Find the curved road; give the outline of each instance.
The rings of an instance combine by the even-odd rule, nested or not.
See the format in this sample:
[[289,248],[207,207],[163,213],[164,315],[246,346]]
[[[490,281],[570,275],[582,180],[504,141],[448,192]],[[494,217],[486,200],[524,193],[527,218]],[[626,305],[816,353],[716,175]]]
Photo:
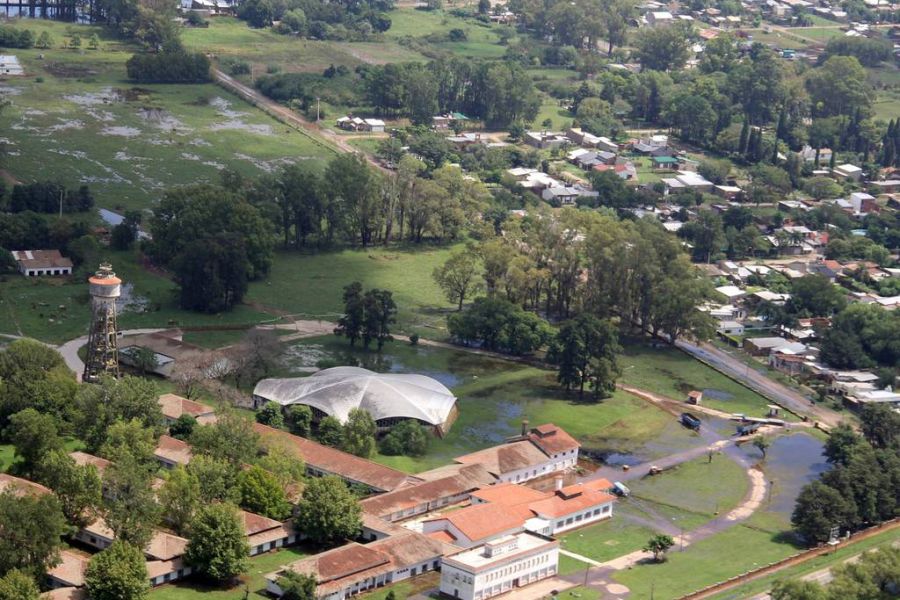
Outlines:
[[840,415],[823,406],[817,405],[804,395],[770,378],[725,352],[706,343],[695,344],[680,339],[675,346],[729,376],[743,383],[765,397],[799,415],[808,415],[820,423],[829,427],[835,426],[842,420]]
[[[72,370],[76,377],[77,381],[81,382],[84,369],[84,364],[78,355],[78,350],[87,343],[88,339],[87,335],[66,342],[55,348],[61,354],[67,366]],[[163,328],[145,328],[120,331],[119,337],[126,335],[135,335],[160,332],[166,330]]]

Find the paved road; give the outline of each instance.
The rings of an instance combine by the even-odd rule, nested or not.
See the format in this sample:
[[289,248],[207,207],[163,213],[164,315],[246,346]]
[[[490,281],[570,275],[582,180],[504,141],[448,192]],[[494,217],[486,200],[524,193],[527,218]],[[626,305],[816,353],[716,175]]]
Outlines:
[[824,407],[814,404],[809,398],[755,370],[729,354],[706,343],[697,345],[686,341],[678,340],[676,346],[691,355],[706,362],[726,374],[742,382],[759,393],[791,411],[801,415],[808,415],[815,420],[830,427],[837,425],[841,420],[840,415]]
[[[87,335],[66,342],[56,349],[62,356],[67,366],[72,370],[76,377],[77,381],[81,382],[84,369],[84,364],[78,355],[78,350],[87,343],[88,339]],[[160,332],[166,330],[159,328],[146,328],[144,329],[136,329],[121,331],[119,336],[128,335],[135,335]]]

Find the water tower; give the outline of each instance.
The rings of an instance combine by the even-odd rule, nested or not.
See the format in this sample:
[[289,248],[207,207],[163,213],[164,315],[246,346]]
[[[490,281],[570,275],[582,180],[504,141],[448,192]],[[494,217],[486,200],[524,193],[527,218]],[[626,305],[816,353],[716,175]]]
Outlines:
[[99,269],[89,280],[89,293],[91,297],[92,318],[90,328],[84,372],[82,381],[96,383],[102,374],[107,374],[117,378],[119,373],[117,339],[116,304],[121,292],[121,281],[114,273],[110,264],[102,262]]

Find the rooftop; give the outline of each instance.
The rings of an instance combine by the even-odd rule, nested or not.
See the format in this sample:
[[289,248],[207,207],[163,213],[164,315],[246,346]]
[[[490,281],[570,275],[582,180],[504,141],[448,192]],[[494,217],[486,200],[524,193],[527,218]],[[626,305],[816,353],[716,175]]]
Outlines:
[[418,479],[402,472],[356,456],[331,448],[292,434],[257,423],[253,427],[266,440],[280,440],[287,443],[304,461],[307,465],[328,473],[332,473],[381,491],[392,491]]
[[185,442],[167,435],[161,435],[156,448],[153,454],[159,459],[176,464],[186,465],[190,462],[192,455],[191,446]]
[[512,506],[490,503],[474,505],[451,512],[425,522],[436,522],[445,521],[451,524],[471,541],[489,539],[505,532],[521,529],[525,521],[533,516],[530,510],[522,505]]
[[59,250],[30,250],[12,251],[13,258],[25,268],[30,269],[63,268],[72,268],[73,264],[71,260],[62,256]]
[[162,412],[165,417],[174,420],[185,414],[193,417],[197,419],[202,416],[212,415],[214,410],[211,406],[170,393],[166,393],[161,395],[158,400]]
[[51,490],[40,484],[4,473],[0,473],[0,493],[10,493],[18,497],[22,497],[28,495],[41,495],[50,494]]
[[508,544],[513,547],[508,551],[490,555],[485,544],[475,547],[444,557],[445,562],[476,570],[507,559],[512,554],[518,554],[534,552],[559,546],[557,541],[527,532],[523,532],[500,540],[495,540],[491,545],[496,546],[503,544]]

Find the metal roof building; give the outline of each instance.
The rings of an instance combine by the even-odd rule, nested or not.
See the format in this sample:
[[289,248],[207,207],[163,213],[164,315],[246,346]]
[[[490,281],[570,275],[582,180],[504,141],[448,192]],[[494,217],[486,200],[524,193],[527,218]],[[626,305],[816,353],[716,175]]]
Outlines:
[[427,376],[411,374],[376,373],[363,368],[345,366],[326,369],[304,378],[264,379],[257,384],[253,392],[254,400],[257,405],[270,401],[283,405],[302,404],[309,406],[319,416],[330,415],[345,423],[350,411],[355,408],[360,408],[368,412],[380,427],[386,427],[405,419],[415,419],[438,430],[442,434],[448,429],[455,415],[456,398],[443,384]]

